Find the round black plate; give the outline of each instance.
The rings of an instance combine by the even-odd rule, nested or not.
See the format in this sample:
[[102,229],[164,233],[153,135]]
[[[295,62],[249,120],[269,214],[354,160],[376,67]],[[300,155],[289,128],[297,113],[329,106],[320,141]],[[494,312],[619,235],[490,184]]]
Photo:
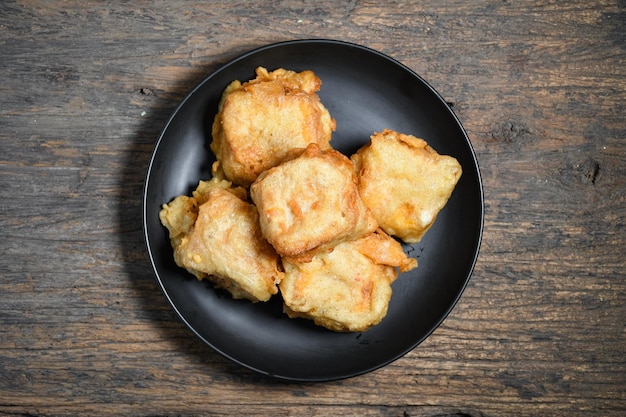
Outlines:
[[[150,258],[159,283],[174,309],[185,323],[212,348],[234,361],[261,373],[290,380],[313,381],[333,380],[359,375],[383,366],[399,358],[422,342],[448,315],[466,286],[478,255],[483,225],[483,197],[479,170],[471,144],[459,121],[438,93],[410,69],[389,57],[363,46],[332,40],[300,40],[269,45],[245,54],[227,64],[207,77],[184,99],[168,121],[156,144],[146,177],[143,212],[145,237]],[[368,142],[371,134],[387,128],[421,137],[440,153],[455,156],[463,167],[463,174],[448,204],[440,213],[434,225],[419,244],[404,247],[409,256],[418,258],[419,268],[401,275],[393,285],[393,295],[386,318],[378,325],[363,333],[335,333],[316,326],[307,320],[287,318],[283,313],[280,297],[275,297],[267,303],[254,304],[244,300],[234,300],[226,293],[196,279],[175,265],[167,234],[158,217],[160,206],[178,195],[191,193],[200,179],[208,179],[214,157],[208,148],[211,139],[210,128],[222,91],[231,80],[251,80],[258,65],[272,70],[281,67],[296,71],[311,69],[323,80],[319,96],[337,122],[337,129],[331,142],[334,148],[349,155]]]

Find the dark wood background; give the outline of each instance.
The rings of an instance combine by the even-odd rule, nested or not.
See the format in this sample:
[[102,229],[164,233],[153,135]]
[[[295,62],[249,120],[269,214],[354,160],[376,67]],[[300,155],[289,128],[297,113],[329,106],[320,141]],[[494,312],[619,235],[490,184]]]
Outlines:
[[[123,2],[3,0],[0,11],[0,416],[122,415],[487,416],[619,416],[626,410],[626,230],[626,1],[520,1],[236,1],[188,2],[175,0]],[[363,44],[396,58],[424,77],[450,102],[467,130],[477,154],[483,176],[486,214],[482,248],[472,280],[451,315],[423,344],[391,365],[363,376],[330,383],[305,384],[279,382],[243,369],[209,349],[178,320],[156,283],[148,261],[141,228],[141,204],[144,175],[158,133],[181,98],[208,73],[245,51],[273,42],[304,38],[332,38]]]

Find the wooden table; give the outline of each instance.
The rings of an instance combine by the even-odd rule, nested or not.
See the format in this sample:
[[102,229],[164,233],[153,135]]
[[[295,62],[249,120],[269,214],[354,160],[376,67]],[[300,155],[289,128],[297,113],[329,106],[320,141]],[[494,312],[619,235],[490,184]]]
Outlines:
[[[547,416],[618,416],[626,410],[626,255],[626,6],[623,0],[431,2],[335,1],[104,2],[23,0],[0,3],[0,208],[0,415],[56,416],[65,415],[169,415]],[[363,376],[327,383],[281,382],[249,371],[216,354],[180,322],[158,287],[144,246],[141,217],[143,180],[155,140],[171,112],[196,83],[225,62],[256,47],[280,41],[308,38],[332,38],[362,44],[398,59],[428,80],[452,106],[468,133],[477,154],[483,178],[486,210],[482,248],[472,279],[450,316],[423,344],[392,364]]]

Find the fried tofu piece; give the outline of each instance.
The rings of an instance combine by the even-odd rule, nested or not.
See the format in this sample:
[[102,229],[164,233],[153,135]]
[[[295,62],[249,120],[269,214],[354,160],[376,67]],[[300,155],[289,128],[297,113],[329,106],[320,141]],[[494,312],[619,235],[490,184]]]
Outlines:
[[258,220],[258,213],[254,206],[243,199],[243,188],[224,188],[231,183],[227,181],[201,182],[193,197],[179,196],[169,203],[164,205],[160,213],[161,221],[169,230],[176,263],[200,279],[207,279],[230,292],[235,299],[244,298],[254,302],[265,301],[278,292],[277,285],[284,275],[280,258],[273,248],[262,236]]
[[310,69],[299,73],[281,68],[271,72],[260,66],[256,71],[256,78],[247,82],[233,81],[224,91],[212,128],[212,142],[210,147],[221,164],[227,179],[239,185],[249,186],[261,172],[279,164],[293,149],[304,149],[309,143],[316,143],[323,149],[330,148],[329,142],[336,125],[335,121],[321,102],[317,94],[321,86],[321,81]]
[[259,212],[262,234],[273,246],[281,256],[306,256],[309,251],[324,248],[329,248],[343,241],[357,239],[377,229],[376,221],[359,196],[356,176],[353,165],[347,157],[335,150],[322,150],[317,144],[311,144],[300,155],[262,173],[250,188],[251,197]]
[[445,206],[462,174],[462,169],[458,161],[453,157],[439,154],[422,139],[387,129],[371,136],[371,142],[360,149],[351,157],[357,171],[360,194],[367,207],[372,211],[380,227],[389,234],[397,237],[408,243],[418,243],[432,225],[441,209]]
[[379,323],[386,316],[392,293],[391,285],[398,276],[397,268],[404,272],[417,267],[417,261],[406,256],[398,242],[380,230],[360,239],[339,244],[331,251],[320,251],[308,262],[296,262],[284,261],[285,276],[279,285],[284,302],[284,310],[290,318],[305,318],[313,320],[315,324],[334,331],[363,331]]

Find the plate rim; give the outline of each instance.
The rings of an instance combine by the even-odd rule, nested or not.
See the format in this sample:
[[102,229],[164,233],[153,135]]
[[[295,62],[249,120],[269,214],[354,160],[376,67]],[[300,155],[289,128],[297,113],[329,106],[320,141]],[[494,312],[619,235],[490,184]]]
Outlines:
[[[478,159],[468,134],[458,117],[438,91],[421,76],[409,67],[398,60],[375,49],[355,43],[336,39],[318,38],[307,38],[281,41],[259,46],[239,54],[223,63],[217,63],[217,68],[211,71],[192,87],[171,112],[154,142],[144,180],[142,196],[142,221],[143,235],[152,271],[169,305],[175,312],[177,316],[193,334],[214,351],[231,361],[246,368],[264,375],[283,380],[305,382],[327,382],[360,376],[384,367],[401,358],[413,350],[429,337],[446,319],[458,303],[472,278],[479,256],[483,239],[485,215],[484,188]],[[359,371],[328,377],[313,378],[274,374],[267,370],[248,364],[216,346],[200,333],[185,317],[168,292],[158,270],[150,243],[148,220],[148,190],[156,156],[168,129],[187,102],[208,82],[219,74],[242,60],[265,51],[299,44],[329,44],[358,49],[377,56],[397,66],[421,83],[443,104],[462,134],[472,162],[478,187],[477,191],[480,203],[480,216],[476,235],[472,237],[475,247],[469,267],[465,273],[465,277],[454,298],[445,311],[428,331],[410,345],[386,360],[363,368]]]

